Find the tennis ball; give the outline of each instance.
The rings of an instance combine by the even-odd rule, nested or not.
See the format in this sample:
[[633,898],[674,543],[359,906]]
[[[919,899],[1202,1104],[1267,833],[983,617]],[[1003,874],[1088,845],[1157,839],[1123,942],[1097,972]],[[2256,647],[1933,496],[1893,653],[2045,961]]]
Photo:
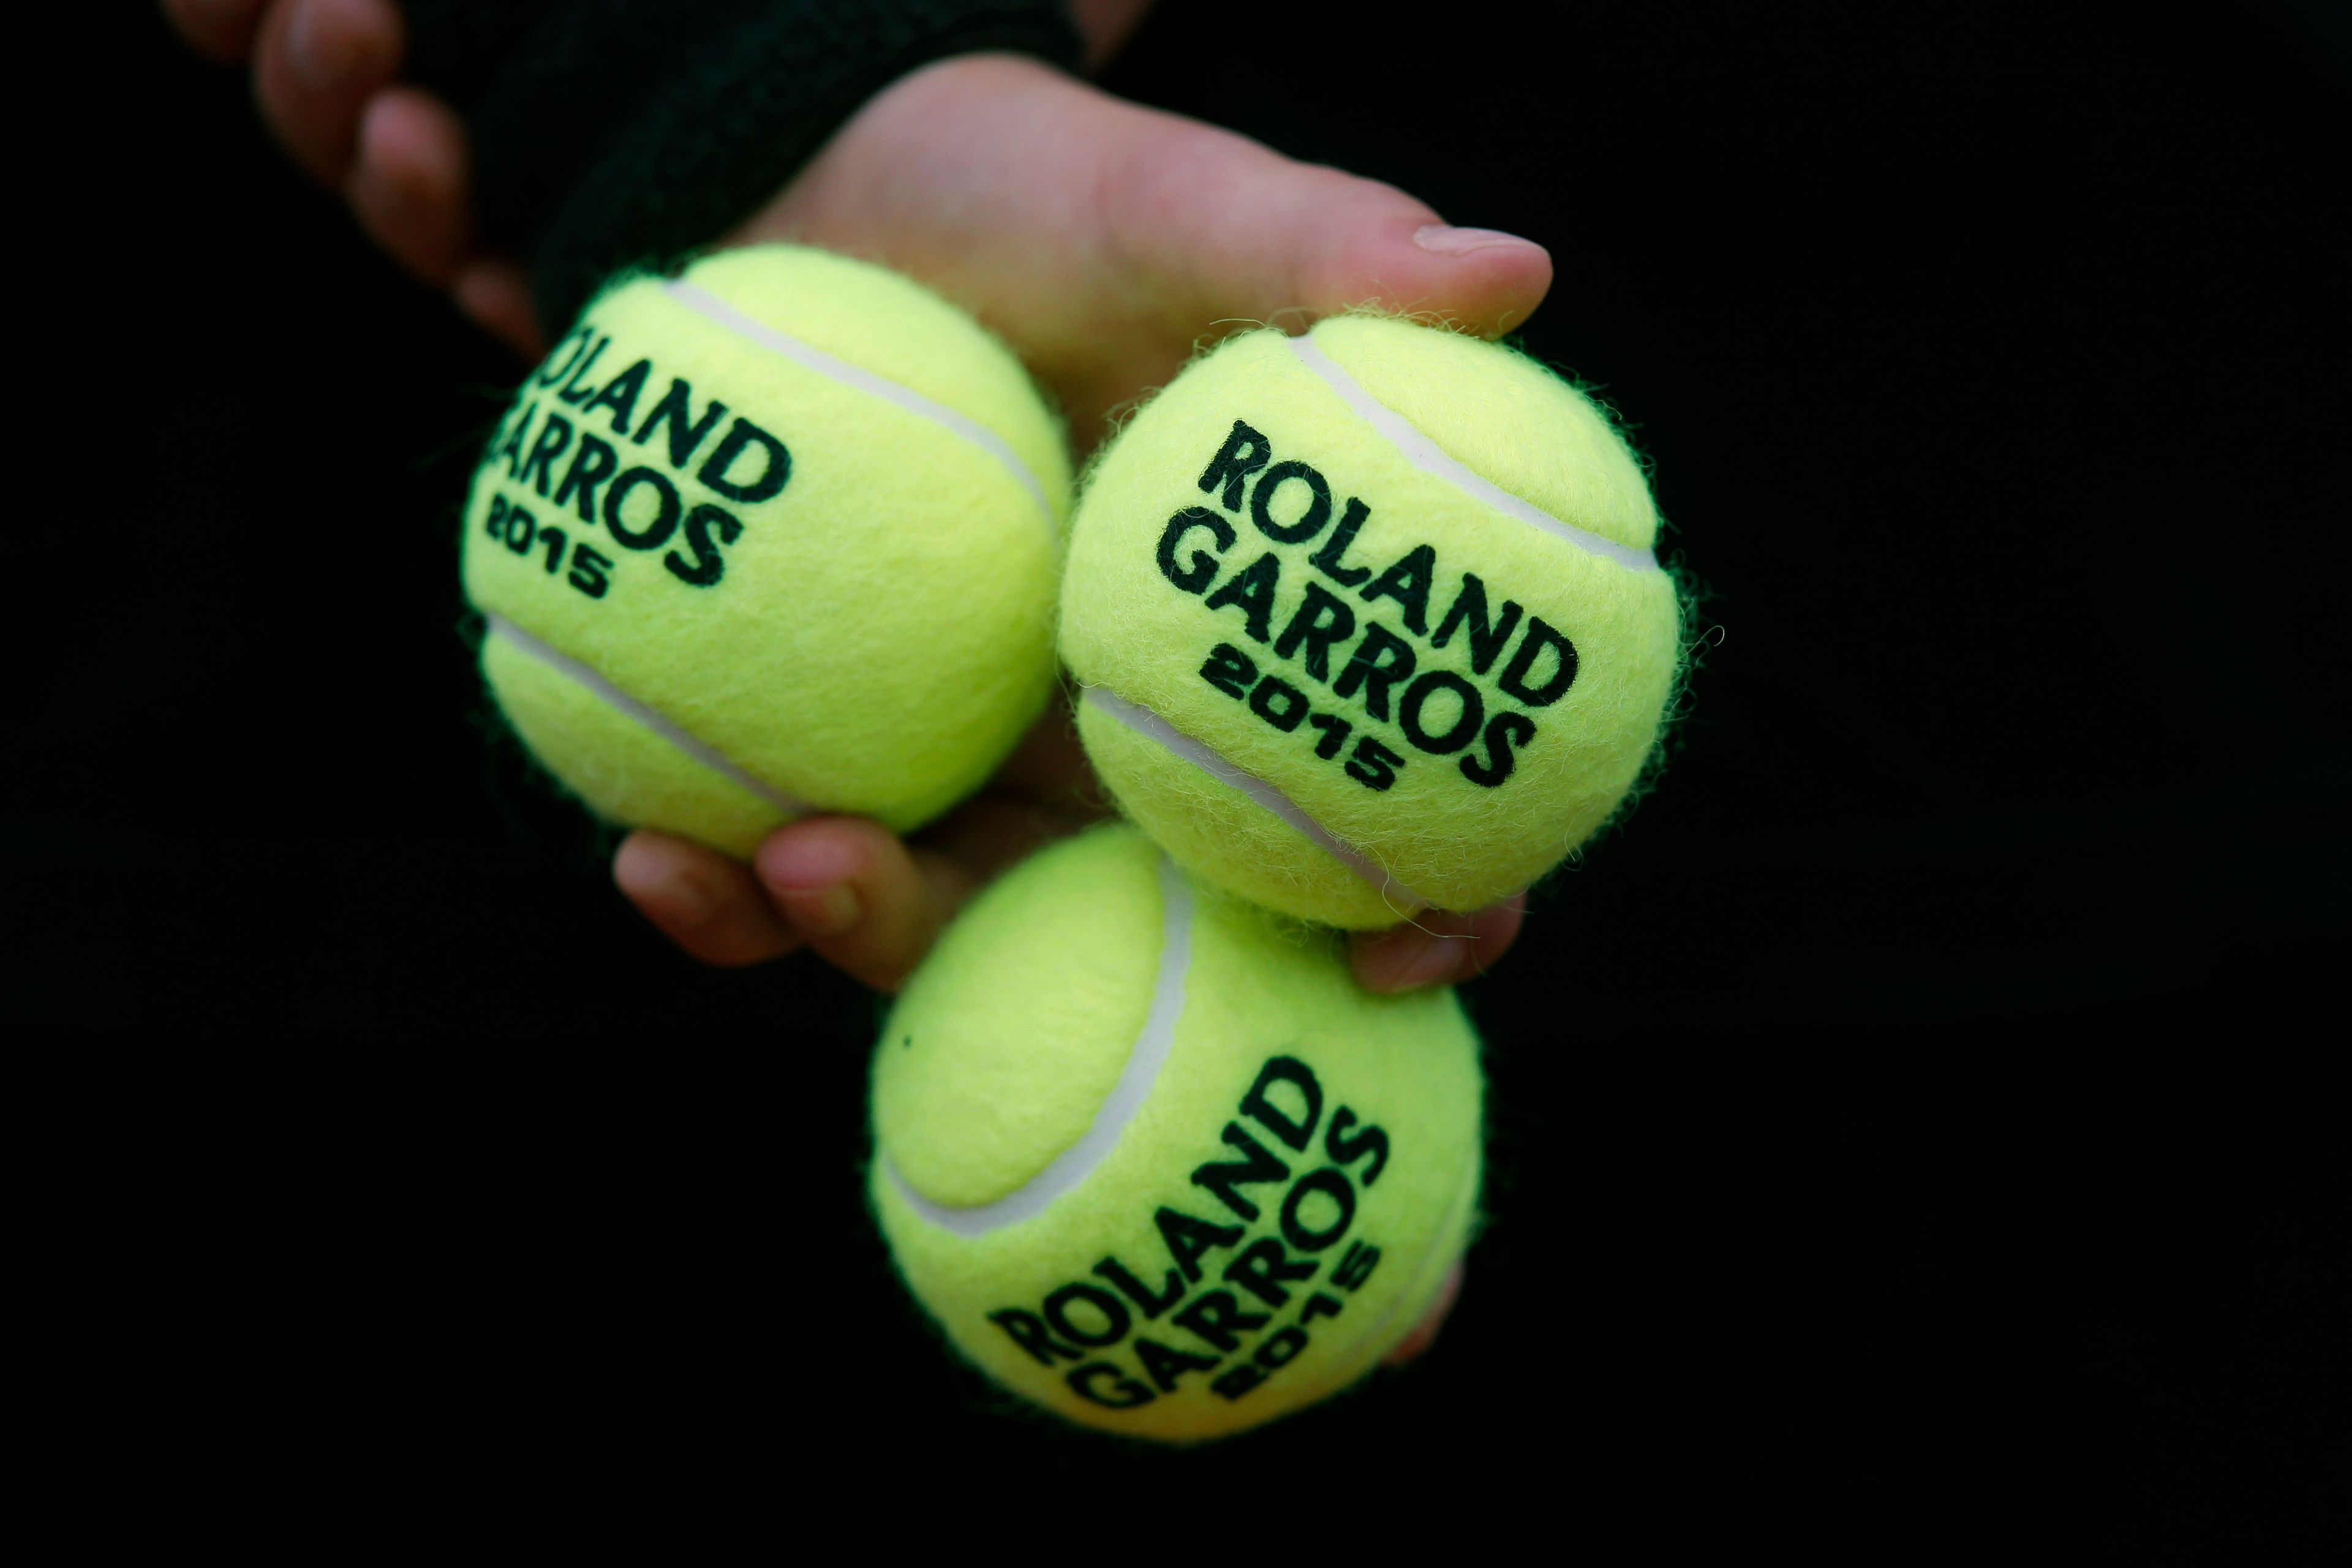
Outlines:
[[1238,1431],[1346,1387],[1419,1323],[1467,1240],[1481,1173],[1479,1046],[1450,990],[1375,997],[1352,984],[1337,938],[1195,887],[1134,828],[1112,824],[1041,852],[986,891],[952,926],[890,1013],[873,1063],[871,1199],[903,1279],[961,1352],[1003,1385],[1074,1421],[1138,1436],[1184,1442]]
[[463,573],[467,597],[487,619],[481,665],[501,710],[541,763],[602,817],[676,833],[740,857],[779,823],[814,808],[866,814],[901,832],[935,816],[983,782],[1042,710],[1055,684],[1052,609],[1069,476],[1060,432],[1013,356],[965,314],[887,269],[814,249],[770,245],[711,254],[674,279],[639,274],[611,284],[520,389],[477,473],[466,515]]
[[1527,887],[1595,831],[1627,795],[1657,739],[1679,659],[1678,595],[1653,552],[1659,522],[1642,469],[1604,414],[1567,383],[1512,349],[1391,318],[1354,315],[1327,320],[1300,338],[1265,329],[1233,338],[1191,366],[1138,414],[1092,471],[1072,526],[1063,598],[1060,648],[1083,689],[1078,725],[1089,755],[1122,808],[1190,871],[1276,910],[1352,929],[1390,924],[1420,907],[1475,910]]

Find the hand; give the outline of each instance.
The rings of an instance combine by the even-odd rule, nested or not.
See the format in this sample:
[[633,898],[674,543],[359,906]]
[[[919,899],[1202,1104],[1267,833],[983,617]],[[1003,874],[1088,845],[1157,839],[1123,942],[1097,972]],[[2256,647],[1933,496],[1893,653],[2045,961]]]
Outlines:
[[[1549,282],[1549,259],[1538,247],[1505,235],[1445,228],[1427,207],[1386,185],[1291,162],[1227,132],[1128,104],[1024,58],[976,55],[942,62],[907,77],[867,104],[780,195],[728,239],[805,241],[880,261],[931,284],[1001,332],[1060,398],[1081,456],[1108,432],[1105,415],[1170,379],[1216,323],[1307,319],[1362,301],[1443,313],[1494,334],[1524,321]],[[1065,712],[1036,731],[992,789],[908,843],[862,819],[819,816],[772,834],[747,867],[672,837],[639,832],[624,846],[614,868],[621,889],[686,951],[714,963],[758,963],[805,945],[872,986],[895,990],[965,897],[1036,845],[1103,814]],[[1385,991],[1469,977],[1493,962],[1517,933],[1523,906],[1517,899],[1473,915],[1435,915],[1356,941],[1355,969],[1366,985]]]
[[[1390,186],[1287,160],[1234,133],[1123,102],[1026,58],[971,55],[915,71],[868,102],[774,201],[726,238],[736,243],[793,238],[894,265],[965,305],[1007,339],[1060,398],[1080,456],[1107,434],[1106,416],[1170,379],[1205,332],[1262,320],[1295,324],[1365,301],[1442,314],[1493,336],[1523,323],[1549,286],[1550,260],[1540,247],[1506,234],[1445,227],[1431,209]],[[755,963],[806,946],[870,985],[895,990],[970,893],[1037,846],[1104,814],[1065,712],[1039,726],[991,788],[908,843],[861,818],[804,818],[772,834],[746,866],[656,833],[634,834],[615,859],[615,880],[648,918],[693,956],[719,964]],[[219,59],[250,59],[262,112],[298,163],[344,191],[361,222],[391,254],[523,353],[539,352],[526,276],[517,264],[471,249],[463,126],[432,96],[396,82],[404,27],[392,0],[163,0],[190,44]],[[1516,899],[1470,915],[1435,915],[1354,940],[1354,969],[1367,987],[1386,991],[1472,977],[1492,963],[1517,935],[1524,906]],[[1128,0],[1078,7],[1097,58],[1140,8]]]
[[[1024,58],[977,56],[944,61],[903,79],[866,105],[778,198],[728,238],[737,243],[789,238],[864,256],[906,270],[969,308],[1006,338],[1060,398],[1080,456],[1107,435],[1106,416],[1170,379],[1202,334],[1223,325],[1278,320],[1288,325],[1362,302],[1440,314],[1491,336],[1523,323],[1549,287],[1550,258],[1535,244],[1492,231],[1449,228],[1423,205],[1389,186],[1290,161],[1230,132],[1121,102]],[[615,881],[648,918],[694,957],[722,965],[755,963],[806,946],[877,989],[898,986],[955,910],[980,885],[1039,846],[1105,815],[1066,709],[1036,726],[987,789],[909,841],[860,817],[808,817],[772,833],[746,866],[677,838],[640,831],[616,855]],[[191,47],[226,62],[251,59],[260,111],[298,163],[344,193],[360,222],[394,258],[527,357],[542,352],[523,269],[472,247],[464,128],[433,96],[397,82],[404,27],[393,0],[162,0]],[[1393,991],[1482,973],[1516,938],[1525,906],[1516,898],[1471,915],[1436,915],[1353,940],[1353,969],[1368,988]],[[1097,63],[1142,11],[1139,0],[1076,0]],[[1421,1323],[1385,1359],[1409,1361],[1433,1343],[1463,1284],[1458,1260]]]
[[462,121],[436,96],[396,79],[405,48],[404,18],[394,0],[161,0],[163,13],[192,48],[222,63],[248,63],[260,115],[296,163],[345,197],[364,231],[405,270],[447,293],[465,315],[530,359],[543,352],[524,269],[512,259],[482,253],[473,242],[468,164]]

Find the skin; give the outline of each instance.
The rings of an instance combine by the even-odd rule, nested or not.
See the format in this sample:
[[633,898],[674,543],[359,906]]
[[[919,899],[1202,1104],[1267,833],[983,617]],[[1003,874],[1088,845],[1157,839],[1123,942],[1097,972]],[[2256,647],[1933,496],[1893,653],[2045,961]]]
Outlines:
[[[956,300],[1005,339],[1062,404],[1079,458],[1109,433],[1108,417],[1167,382],[1204,338],[1224,327],[1274,321],[1295,330],[1324,314],[1365,303],[1440,316],[1491,337],[1520,327],[1549,290],[1551,260],[1539,246],[1496,230],[1452,227],[1419,200],[1387,185],[1291,160],[1224,130],[1128,103],[1025,57],[973,54],[914,71],[872,98],[793,180],[721,242],[801,241],[886,263]],[[859,817],[815,816],[777,829],[746,865],[658,833],[633,833],[615,855],[614,881],[646,918],[688,954],[712,964],[742,966],[807,949],[878,990],[901,985],[955,910],[989,879],[1038,847],[1106,814],[1065,710],[1041,722],[983,794],[909,840]],[[393,0],[162,0],[165,15],[197,53],[249,68],[259,112],[296,163],[342,194],[361,225],[387,253],[483,328],[530,358],[543,348],[522,266],[473,245],[465,129],[446,104],[399,79],[405,29]],[[1434,914],[1352,941],[1352,966],[1367,988],[1388,991],[1474,978],[1498,959],[1520,930],[1523,899],[1469,914]],[[1108,59],[1150,0],[1076,0],[1090,69]],[[1458,1264],[1433,1312],[1391,1359],[1425,1349],[1461,1284]]]

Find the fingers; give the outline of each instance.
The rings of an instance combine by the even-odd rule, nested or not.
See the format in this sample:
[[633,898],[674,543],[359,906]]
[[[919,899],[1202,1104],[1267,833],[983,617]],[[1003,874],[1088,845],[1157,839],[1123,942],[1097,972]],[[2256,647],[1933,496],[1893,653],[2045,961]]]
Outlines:
[[1140,242],[1177,274],[1169,280],[1202,319],[1307,320],[1359,306],[1430,314],[1491,337],[1517,329],[1539,304],[1552,281],[1549,254],[1531,240],[1495,230],[1449,226],[1427,205],[1394,187],[1325,167],[1297,163],[1222,131],[1190,126],[1144,143],[1120,216]]
[[1417,226],[1411,237],[1416,248],[1440,259],[1431,284],[1433,295],[1454,302],[1440,310],[1487,337],[1499,337],[1522,326],[1549,291],[1553,274],[1550,254],[1542,247],[1520,236],[1492,229],[1433,224]]
[[804,818],[777,829],[759,846],[749,867],[674,837],[642,831],[629,837],[615,858],[615,881],[646,918],[691,956],[718,965],[758,963],[807,946],[864,984],[895,991],[919,963],[949,921],[979,887],[1040,847],[1107,814],[1065,708],[1056,707],[1034,726],[991,787],[929,826],[912,846],[869,818],[827,816]]
[[197,52],[221,63],[241,63],[250,52],[265,7],[265,0],[163,0],[162,7],[168,20],[187,44]]
[[450,287],[467,253],[468,224],[465,134],[461,121],[444,103],[419,89],[395,86],[378,92],[363,108],[357,133],[355,165],[348,182],[348,195],[358,220],[372,238],[413,275],[436,286]]
[[1296,187],[1278,199],[1314,215],[1282,234],[1280,246],[1264,262],[1267,276],[1258,283],[1268,300],[1285,298],[1312,318],[1362,305],[1433,315],[1490,338],[1523,326],[1550,286],[1549,254],[1531,241],[1496,230],[1448,226],[1423,204],[1387,185],[1318,168],[1292,164],[1282,185]]
[[1223,130],[1161,117],[1154,134],[1139,138],[1107,184],[1113,251],[1137,269],[1133,293],[1151,302],[1179,353],[1173,364],[1129,360],[1071,367],[1047,361],[1040,371],[1058,380],[1076,423],[1090,408],[1112,408],[1143,384],[1162,383],[1201,335],[1267,321],[1295,331],[1322,317],[1361,306],[1419,315],[1493,338],[1523,326],[1546,294],[1553,276],[1549,254],[1531,241],[1496,231],[1447,226],[1428,205],[1385,184],[1290,160]]
[[792,952],[801,943],[748,867],[696,844],[658,833],[639,830],[623,843],[614,864],[614,883],[645,917],[688,955],[705,963],[732,967],[760,963]]
[[1484,973],[1515,942],[1524,920],[1525,900],[1523,893],[1468,915],[1427,910],[1406,923],[1381,931],[1359,934],[1351,940],[1351,965],[1359,984],[1374,992],[1397,992],[1431,984],[1460,983]]
[[1550,259],[1541,247],[1509,236],[1447,228],[1427,205],[1381,183],[1297,162],[1229,131],[1118,100],[1034,60],[982,52],[924,66],[873,97],[782,192],[730,236],[730,243],[793,238],[883,260],[973,307],[1058,395],[1076,447],[1088,449],[1106,434],[1105,416],[1175,374],[1202,335],[1260,321],[1297,327],[1314,317],[1365,304],[1432,315],[1490,335],[1517,329],[1549,287]]
[[803,819],[772,834],[754,855],[753,868],[769,899],[793,932],[828,962],[877,990],[896,991],[912,972],[954,912],[982,879],[964,865],[935,850],[913,847],[869,818],[833,816]]
[[[984,796],[967,804],[912,846],[868,818],[814,816],[781,827],[760,845],[749,867],[690,842],[643,830],[625,840],[614,862],[614,881],[641,912],[688,955],[713,965],[738,966],[764,962],[805,947],[877,991],[896,991],[915,970],[953,915],[982,885],[1046,842],[1076,829],[1081,822],[1004,796]],[[1498,959],[1516,938],[1525,917],[1523,895],[1467,915],[1428,911],[1404,925],[1353,938],[1350,962],[1358,982],[1372,992],[1393,992],[1474,979]]]
[[446,289],[463,314],[530,360],[544,353],[525,270],[509,259],[469,254],[470,206],[467,143],[463,123],[445,103],[419,89],[396,85],[375,95],[362,114],[354,168],[347,183],[350,201],[363,228],[396,261],[423,280]]
[[340,185],[351,168],[364,106],[394,77],[403,47],[402,18],[392,0],[279,0],[262,20],[255,47],[254,86],[263,116],[296,163],[320,181]]
[[1412,1360],[1427,1351],[1438,1336],[1444,1321],[1458,1299],[1464,1282],[1465,1262],[1458,1258],[1449,1272],[1430,1309],[1408,1336],[1383,1358],[1384,1364],[1398,1365]]
[[520,265],[500,258],[476,258],[460,266],[451,288],[452,297],[462,313],[529,361],[542,358],[547,349],[533,308],[528,275]]
[[165,0],[165,14],[194,48],[225,61],[253,56],[255,89],[263,116],[296,163],[322,182],[342,185],[361,226],[399,265],[424,280],[446,289],[465,315],[530,359],[542,349],[525,272],[509,260],[469,255],[470,200],[467,145],[463,124],[445,104],[419,89],[392,85],[404,45],[403,17],[391,0]]

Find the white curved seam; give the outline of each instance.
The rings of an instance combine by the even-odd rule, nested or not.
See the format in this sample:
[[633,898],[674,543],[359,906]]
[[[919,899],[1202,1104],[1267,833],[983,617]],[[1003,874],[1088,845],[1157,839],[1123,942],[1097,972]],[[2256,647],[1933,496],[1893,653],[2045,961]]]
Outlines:
[[593,668],[558,651],[499,615],[488,616],[489,635],[504,639],[516,649],[581,685],[611,708],[656,734],[695,761],[718,773],[791,816],[807,816],[813,807],[752,774],[711,746],[691,735],[657,710],[614,686]]
[[928,398],[910,388],[830,355],[760,321],[709,292],[683,280],[670,280],[662,286],[674,300],[730,331],[841,384],[879,397],[982,449],[1004,468],[1031,498],[1050,536],[1058,532],[1044,483],[996,432],[954,410]]
[[1332,834],[1273,784],[1234,764],[1212,748],[1175,728],[1156,712],[1119,697],[1103,686],[1085,686],[1083,700],[1114,720],[1150,740],[1243,794],[1326,850],[1360,878],[1385,894],[1391,888],[1410,900],[1411,908],[1425,907],[1432,902],[1402,883],[1362,851]]
[[975,1237],[1034,1217],[1063,1194],[1082,1184],[1114,1150],[1127,1128],[1148,1100],[1171,1051],[1174,1030],[1183,1010],[1191,952],[1192,898],[1181,875],[1163,855],[1159,867],[1164,928],[1150,1009],[1118,1078],[1085,1134],[1015,1192],[986,1205],[957,1208],[936,1204],[916,1192],[885,1153],[882,1159],[888,1176],[919,1217],[961,1237]]
[[1286,339],[1293,355],[1327,384],[1413,466],[1461,489],[1486,505],[1561,539],[1581,550],[1636,571],[1656,572],[1660,569],[1653,550],[1633,548],[1581,529],[1498,487],[1454,459],[1407,419],[1371,395],[1307,335]]

